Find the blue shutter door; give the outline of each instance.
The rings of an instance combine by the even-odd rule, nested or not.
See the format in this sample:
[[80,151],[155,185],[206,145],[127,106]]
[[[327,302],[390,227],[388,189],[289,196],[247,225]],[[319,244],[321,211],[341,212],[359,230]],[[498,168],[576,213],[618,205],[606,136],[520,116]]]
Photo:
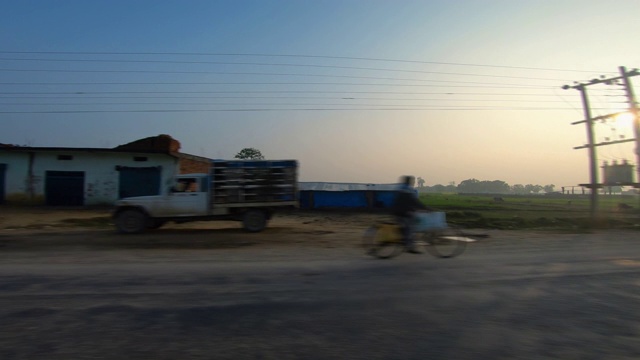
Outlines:
[[45,180],[45,201],[46,205],[55,206],[80,206],[84,205],[84,172],[80,171],[46,171]]

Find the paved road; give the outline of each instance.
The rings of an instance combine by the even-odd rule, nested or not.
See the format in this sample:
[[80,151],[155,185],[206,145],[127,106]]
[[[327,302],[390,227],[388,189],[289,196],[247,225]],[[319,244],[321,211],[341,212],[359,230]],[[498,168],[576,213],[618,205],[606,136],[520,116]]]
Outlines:
[[[606,232],[595,234],[509,234],[472,245],[460,258],[445,260],[407,253],[393,260],[376,260],[365,257],[355,246],[306,246],[292,249],[286,246],[190,247],[169,246],[176,234],[167,235],[158,249],[141,246],[104,246],[110,237],[99,231],[54,235],[39,235],[36,242],[21,246],[21,236],[0,236],[0,359],[455,359],[637,359],[640,351],[640,248],[637,232]],[[101,245],[78,245],[89,238]]]

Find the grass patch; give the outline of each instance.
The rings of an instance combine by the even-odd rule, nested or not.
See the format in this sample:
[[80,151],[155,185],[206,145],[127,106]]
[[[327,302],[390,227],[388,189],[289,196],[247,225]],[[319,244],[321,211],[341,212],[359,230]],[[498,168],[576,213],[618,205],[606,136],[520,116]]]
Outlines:
[[447,213],[448,222],[465,227],[503,229],[546,229],[553,230],[570,229],[574,230],[599,228],[606,229],[640,229],[640,198],[632,196],[599,196],[599,210],[595,219],[591,218],[590,197],[577,195],[556,196],[552,197],[541,195],[518,196],[514,195],[471,195],[449,194],[421,194],[420,199],[428,206]]

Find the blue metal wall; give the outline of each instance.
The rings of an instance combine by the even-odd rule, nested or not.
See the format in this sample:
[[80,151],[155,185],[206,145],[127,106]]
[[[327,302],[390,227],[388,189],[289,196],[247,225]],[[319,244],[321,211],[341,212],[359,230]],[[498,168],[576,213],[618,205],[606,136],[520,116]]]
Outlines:
[[337,208],[390,208],[395,195],[395,191],[324,191],[306,190],[300,192],[300,207],[304,209]]

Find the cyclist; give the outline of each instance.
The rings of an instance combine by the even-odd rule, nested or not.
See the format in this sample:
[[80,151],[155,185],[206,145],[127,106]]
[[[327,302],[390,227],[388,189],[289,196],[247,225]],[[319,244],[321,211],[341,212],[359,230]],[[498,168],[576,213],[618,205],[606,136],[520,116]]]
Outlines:
[[392,208],[392,212],[402,230],[403,243],[407,252],[412,253],[420,253],[415,248],[413,241],[413,225],[415,221],[415,213],[420,210],[429,210],[426,206],[420,202],[414,189],[415,179],[413,176],[402,176],[400,179],[400,185],[396,193]]

